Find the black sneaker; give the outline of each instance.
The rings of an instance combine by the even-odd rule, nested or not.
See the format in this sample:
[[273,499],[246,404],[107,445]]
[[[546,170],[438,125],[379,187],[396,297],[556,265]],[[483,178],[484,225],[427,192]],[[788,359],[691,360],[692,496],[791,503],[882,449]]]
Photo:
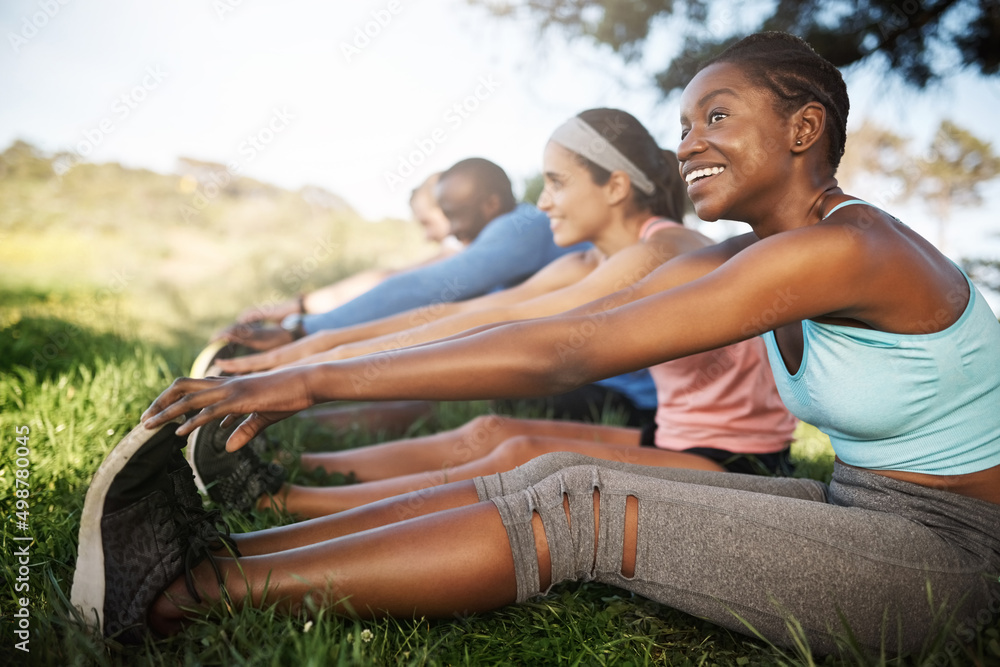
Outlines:
[[261,495],[272,495],[280,489],[286,477],[285,469],[278,463],[268,463],[261,457],[267,446],[267,440],[259,434],[242,448],[232,453],[225,451],[226,442],[239,423],[223,429],[220,420],[215,420],[193,431],[188,438],[187,457],[193,471],[197,487],[223,508],[244,513],[254,510]]
[[111,451],[94,476],[87,494],[81,520],[77,561],[71,593],[72,604],[79,609],[89,624],[125,643],[139,643],[148,632],[146,616],[151,604],[183,572],[191,596],[200,601],[189,571],[207,556],[221,581],[211,551],[227,547],[234,555],[238,554],[218,513],[204,510],[194,485],[191,472],[180,451],[186,441],[175,434],[180,419],[152,432],[139,424]]

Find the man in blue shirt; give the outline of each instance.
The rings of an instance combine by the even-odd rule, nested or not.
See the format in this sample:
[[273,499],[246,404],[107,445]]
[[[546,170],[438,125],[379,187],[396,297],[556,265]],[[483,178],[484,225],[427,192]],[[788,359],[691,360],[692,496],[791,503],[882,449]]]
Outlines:
[[586,249],[588,243],[562,248],[554,243],[547,216],[531,204],[516,204],[508,176],[499,166],[483,158],[469,158],[455,164],[441,175],[437,188],[438,204],[449,220],[452,234],[468,245],[466,249],[446,259],[394,275],[352,301],[325,313],[297,313],[284,318],[282,326],[232,327],[224,334],[230,340],[261,350],[292,342],[295,338],[321,330],[355,325],[434,303],[459,301],[518,284],[561,255]]
[[442,174],[437,187],[438,204],[451,224],[451,232],[460,241],[469,243],[465,250],[440,262],[395,276],[355,300],[327,313],[303,316],[302,328],[305,333],[357,324],[437,302],[461,301],[520,283],[559,256],[583,249],[583,244],[562,248],[554,243],[547,216],[531,204],[517,204],[508,177],[500,167],[483,158],[470,158],[457,163]]

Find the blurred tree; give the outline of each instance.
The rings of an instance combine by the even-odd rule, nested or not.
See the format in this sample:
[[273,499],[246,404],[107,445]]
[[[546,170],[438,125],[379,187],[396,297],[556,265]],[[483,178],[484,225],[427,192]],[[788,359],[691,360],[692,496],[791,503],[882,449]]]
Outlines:
[[544,188],[544,177],[540,172],[524,180],[522,201],[536,205]]
[[1000,157],[993,152],[992,145],[947,119],[942,121],[928,148],[922,151],[912,149],[910,140],[868,121],[847,137],[847,148],[837,176],[842,183],[859,183],[862,179],[885,177],[893,184],[889,192],[905,199],[919,199],[929,206],[937,221],[937,246],[944,251],[947,247],[947,230],[953,207],[975,207],[983,204],[981,185],[1000,176]]
[[[847,189],[854,189],[861,184],[870,185],[869,179],[873,176],[883,176],[892,179],[898,175],[906,161],[913,159],[909,147],[910,139],[902,137],[874,122],[865,120],[859,128],[848,133],[846,147],[837,172],[838,181]],[[896,181],[895,194],[900,194],[902,186]]]
[[1000,3],[995,0],[864,0],[856,3],[843,0],[777,0],[773,3],[751,2],[728,3],[712,0],[468,0],[470,4],[483,6],[497,16],[516,17],[527,16],[537,21],[542,30],[559,27],[572,37],[585,37],[609,46],[627,61],[642,57],[651,31],[673,19],[669,26],[673,38],[682,44],[681,52],[667,62],[655,77],[657,86],[665,96],[687,84],[699,64],[745,34],[762,30],[779,30],[799,35],[836,66],[844,67],[877,57],[908,84],[919,88],[950,75],[959,68],[972,68],[987,76],[1000,75]]
[[983,203],[980,185],[1000,175],[1000,157],[993,152],[991,144],[980,139],[967,130],[948,120],[943,120],[930,145],[930,149],[925,156],[902,165],[900,170],[905,188],[904,196],[917,197],[927,202],[938,216],[938,247],[945,250],[947,243],[947,229],[953,206],[976,207]]
[[18,177],[34,180],[45,180],[51,178],[54,174],[51,161],[34,146],[22,140],[15,140],[9,147],[0,154],[0,179],[12,179]]
[[1000,260],[983,258],[973,258],[971,259],[964,259],[961,261],[963,268],[973,281],[978,285],[982,285],[995,292],[1000,292]]

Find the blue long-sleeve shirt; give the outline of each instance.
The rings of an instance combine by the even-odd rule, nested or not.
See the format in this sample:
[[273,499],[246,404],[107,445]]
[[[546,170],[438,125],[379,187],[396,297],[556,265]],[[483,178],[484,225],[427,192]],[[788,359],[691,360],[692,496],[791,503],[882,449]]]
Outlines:
[[308,315],[303,318],[303,328],[307,333],[355,325],[434,303],[459,301],[479,296],[494,290],[509,287],[521,282],[558,257],[587,248],[591,244],[580,244],[563,248],[554,243],[547,216],[531,204],[520,204],[513,210],[490,221],[466,249],[446,259],[390,277],[374,288],[343,305],[325,313]]

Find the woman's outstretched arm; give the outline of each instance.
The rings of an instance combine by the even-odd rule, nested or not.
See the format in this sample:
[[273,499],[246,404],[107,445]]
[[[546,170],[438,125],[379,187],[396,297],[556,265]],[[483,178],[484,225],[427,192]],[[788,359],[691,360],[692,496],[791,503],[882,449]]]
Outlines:
[[[715,269],[757,240],[754,234],[748,233],[711,246],[692,249],[688,247],[678,248],[676,243],[652,244],[643,250],[637,245],[626,254],[618,253],[581,281],[539,296],[520,291],[522,286],[451,306],[461,305],[461,309],[450,308],[437,322],[359,343],[331,347],[340,332],[320,332],[298,342],[266,352],[218,362],[223,371],[237,374],[345,359],[390,349],[415,346],[438,340],[450,340],[481,332],[499,324],[568,312],[586,314],[607,310],[690,281]],[[517,299],[526,296],[527,300],[520,304]],[[322,336],[331,336],[319,345]]]
[[[297,341],[262,352],[233,359],[216,361],[222,372],[238,374],[257,372],[310,359],[315,362],[320,355],[339,346],[382,337],[392,337],[397,333],[428,325],[442,319],[467,313],[508,306],[560,289],[581,279],[590,271],[591,264],[583,253],[574,253],[556,259],[520,285],[463,301],[446,302],[442,301],[353,326],[315,332]],[[431,340],[441,336],[425,338]]]
[[182,435],[204,422],[228,415],[251,414],[230,438],[229,447],[235,450],[268,425],[313,404],[335,400],[395,400],[400,399],[459,400],[504,397],[531,397],[559,393],[592,381],[743,340],[788,323],[825,314],[855,318],[852,308],[863,291],[876,291],[860,278],[868,263],[857,256],[856,243],[836,228],[811,228],[789,232],[755,244],[715,270],[691,282],[607,311],[568,314],[501,325],[472,335],[344,361],[294,368],[241,378],[196,380],[178,379],[144,414],[151,428],[177,416],[198,410],[177,432]]
[[[329,351],[301,359],[292,365],[298,365],[340,360],[439,340],[485,324],[531,319],[558,314],[629,287],[684,250],[683,242],[690,246],[694,241],[685,237],[678,242],[670,240],[663,242],[637,243],[611,256],[581,280],[525,301],[498,307],[477,309],[454,314],[423,325],[386,335],[337,347]],[[696,248],[710,245],[708,239],[703,239]]]

